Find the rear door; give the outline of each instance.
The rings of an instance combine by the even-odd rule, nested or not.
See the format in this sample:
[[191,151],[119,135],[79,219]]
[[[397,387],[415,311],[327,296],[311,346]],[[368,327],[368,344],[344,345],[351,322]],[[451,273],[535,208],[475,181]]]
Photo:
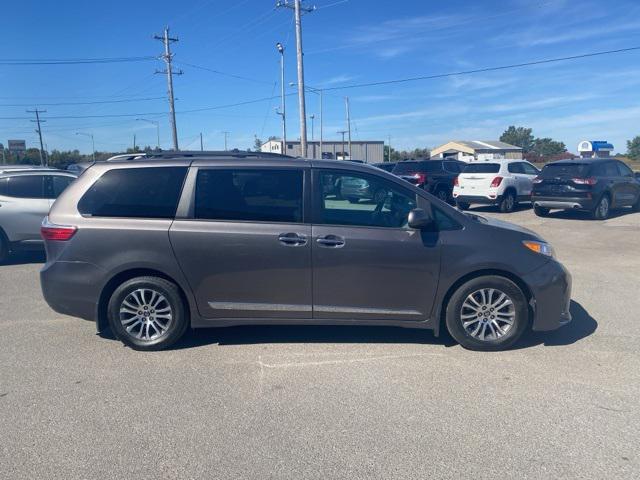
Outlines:
[[[439,274],[441,250],[437,232],[420,232],[407,227],[407,217],[410,210],[416,207],[418,199],[414,192],[377,175],[355,171],[314,169],[314,220],[312,230],[314,319],[401,320],[425,320],[431,312]],[[330,193],[322,186],[336,178],[346,181],[362,181],[385,193],[378,201],[370,200],[354,203]]]
[[22,174],[9,177],[5,179],[0,191],[1,225],[10,241],[40,242],[40,228],[42,221],[47,214],[50,206],[49,201],[45,196],[45,176],[41,174]]
[[170,238],[177,258],[195,296],[199,313],[206,318],[312,318],[311,287],[311,227],[307,219],[305,192],[305,184],[309,185],[309,169],[301,167],[256,167],[216,166],[212,167],[192,167],[185,185],[185,191],[192,192],[188,212],[181,218],[180,211],[170,230]]
[[530,197],[532,192],[533,186],[533,180],[540,174],[540,170],[539,170],[533,165],[527,162],[522,162],[523,174],[523,190],[521,194],[522,196]]
[[465,166],[462,172],[458,177],[459,186],[461,195],[468,196],[487,196],[489,193],[490,186],[494,179],[500,174],[500,163],[479,163],[471,163]]

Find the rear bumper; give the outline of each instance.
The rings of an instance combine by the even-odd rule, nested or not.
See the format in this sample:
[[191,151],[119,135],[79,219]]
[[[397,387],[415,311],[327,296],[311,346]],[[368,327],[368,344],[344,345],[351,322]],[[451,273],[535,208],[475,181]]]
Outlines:
[[454,193],[453,197],[455,201],[463,203],[475,204],[490,205],[495,205],[499,204],[501,200],[501,196],[499,195],[494,198],[490,198],[485,196],[481,196],[461,195]]
[[523,277],[525,281],[531,290],[532,296],[531,304],[533,311],[533,319],[532,330],[537,331],[545,331],[554,330],[570,322],[572,320],[570,310],[572,279],[571,275],[564,266],[555,260],[551,260],[533,272]]
[[539,207],[555,209],[566,209],[587,210],[592,210],[595,206],[594,199],[581,197],[561,197],[539,196],[532,196],[532,204]]
[[40,279],[43,296],[50,307],[58,313],[95,321],[96,307],[101,292],[95,281],[103,277],[104,271],[95,265],[85,262],[73,262],[58,261],[45,264],[40,273]]

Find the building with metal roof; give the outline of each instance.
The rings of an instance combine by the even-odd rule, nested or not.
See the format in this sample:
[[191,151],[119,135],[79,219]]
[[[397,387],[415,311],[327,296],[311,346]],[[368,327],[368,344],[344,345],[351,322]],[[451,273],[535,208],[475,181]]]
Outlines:
[[613,150],[614,150],[614,146],[610,143],[606,141],[599,141],[593,140],[591,141],[583,141],[579,143],[578,147],[578,151],[581,157],[586,158],[605,158],[610,157]]
[[300,141],[287,141],[284,150],[282,140],[271,140],[264,143],[261,147],[262,152],[284,154],[295,157],[304,157],[312,159],[358,160],[367,163],[380,163],[384,161],[384,141],[351,141],[351,151],[349,151],[349,145],[348,141],[337,140],[323,140],[321,150],[319,141],[307,141],[307,155],[303,155],[301,148]]
[[523,155],[522,148],[500,141],[478,141],[480,140],[465,141],[455,140],[434,148],[431,152],[431,159],[437,159],[450,158],[467,162],[500,159],[522,159]]

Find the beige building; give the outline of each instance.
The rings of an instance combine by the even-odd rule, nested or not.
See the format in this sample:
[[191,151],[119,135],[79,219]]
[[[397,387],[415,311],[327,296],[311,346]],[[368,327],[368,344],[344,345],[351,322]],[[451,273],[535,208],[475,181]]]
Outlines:
[[481,161],[499,159],[523,159],[522,148],[499,141],[475,141],[452,141],[431,150],[431,159],[437,159],[450,158],[468,162],[475,161]]

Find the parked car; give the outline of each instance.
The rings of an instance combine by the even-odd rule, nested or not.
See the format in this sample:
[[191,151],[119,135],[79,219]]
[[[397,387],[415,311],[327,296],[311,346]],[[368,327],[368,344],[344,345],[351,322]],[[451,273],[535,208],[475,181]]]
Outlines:
[[[99,332],[109,327],[118,338],[134,349],[155,350],[168,347],[180,338],[188,327],[270,324],[338,324],[387,325],[434,330],[437,336],[443,327],[467,349],[498,350],[512,346],[531,325],[534,330],[553,330],[570,321],[571,275],[554,257],[552,248],[533,232],[511,224],[463,213],[398,177],[368,166],[349,162],[268,157],[236,157],[229,153],[212,153],[184,158],[175,153],[170,157],[94,164],[57,199],[42,227],[48,258],[40,273],[44,298],[55,311],[96,321]],[[324,192],[324,182],[362,180],[387,193],[377,204],[353,203]]]
[[636,211],[640,211],[640,178],[626,164],[618,160],[609,158],[583,159],[563,160],[547,164],[542,170],[541,175],[534,180],[532,199],[536,216],[547,216],[551,209],[578,210],[588,211],[594,219],[602,220],[608,218],[612,209],[627,207],[631,207]]
[[540,173],[538,169],[527,161],[519,160],[493,160],[485,162],[475,162],[466,165],[461,173],[454,182],[453,196],[459,209],[464,210],[468,209],[471,204],[497,205],[502,213],[512,212],[519,202],[530,202],[531,196],[533,181]]
[[77,177],[70,173],[50,168],[0,168],[0,261],[4,261],[12,251],[31,249],[43,249],[43,243],[40,234],[40,225],[57,196]]
[[397,162],[384,162],[382,163],[377,163],[373,164],[373,166],[391,173],[397,164]]
[[428,160],[426,161],[408,161],[398,162],[392,173],[438,197],[441,200],[447,202],[451,201],[454,181],[467,163],[454,160]]

